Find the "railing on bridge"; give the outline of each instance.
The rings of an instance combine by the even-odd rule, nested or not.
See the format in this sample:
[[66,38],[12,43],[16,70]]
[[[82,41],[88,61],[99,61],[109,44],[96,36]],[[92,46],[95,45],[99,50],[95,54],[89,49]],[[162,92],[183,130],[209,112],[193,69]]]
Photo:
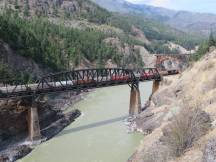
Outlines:
[[41,79],[30,84],[28,84],[20,80],[0,79],[0,98],[22,97],[50,93],[54,92],[69,91],[77,91],[94,88],[104,87],[117,85],[128,84],[132,87],[137,87],[139,82],[140,81],[161,80],[161,76],[156,68],[147,68],[143,69],[135,70],[116,68],[105,68],[103,69],[90,69],[76,70],[52,74],[42,77]]
[[143,81],[156,80],[161,80],[161,76],[157,68],[145,68],[143,69],[139,69],[133,70],[133,71],[138,79],[139,81]]
[[129,84],[133,84],[136,79],[135,75],[134,74],[131,70],[125,69],[119,69],[115,68],[117,69],[88,69],[65,72],[49,75],[42,78],[39,83],[37,89],[37,91],[44,91],[52,89],[54,91],[63,90],[61,89],[68,90],[76,90],[93,88],[111,86],[109,85]]

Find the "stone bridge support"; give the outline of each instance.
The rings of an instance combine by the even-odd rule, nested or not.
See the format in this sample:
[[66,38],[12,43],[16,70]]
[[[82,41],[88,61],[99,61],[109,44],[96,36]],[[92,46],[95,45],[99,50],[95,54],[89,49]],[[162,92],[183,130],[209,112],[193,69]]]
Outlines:
[[141,101],[140,92],[139,88],[133,87],[131,88],[130,97],[130,102],[129,115],[137,115],[137,114],[141,113]]
[[152,93],[150,97],[149,100],[150,102],[152,99],[153,94],[158,90],[160,85],[160,81],[155,80],[154,82],[153,80]]
[[152,95],[158,90],[160,85],[160,81],[154,80],[156,81],[153,81],[152,94]]
[[40,129],[39,120],[38,113],[38,109],[36,105],[35,104],[31,104],[33,105],[28,109],[28,123],[29,137],[31,141],[38,140],[41,138]]

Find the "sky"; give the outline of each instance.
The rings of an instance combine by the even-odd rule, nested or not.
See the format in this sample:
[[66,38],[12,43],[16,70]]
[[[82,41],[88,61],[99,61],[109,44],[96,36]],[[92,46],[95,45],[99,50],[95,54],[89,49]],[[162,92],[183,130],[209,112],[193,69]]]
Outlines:
[[140,3],[147,4],[155,6],[163,7],[178,10],[183,10],[199,12],[215,13],[216,15],[216,0],[126,0],[133,3]]

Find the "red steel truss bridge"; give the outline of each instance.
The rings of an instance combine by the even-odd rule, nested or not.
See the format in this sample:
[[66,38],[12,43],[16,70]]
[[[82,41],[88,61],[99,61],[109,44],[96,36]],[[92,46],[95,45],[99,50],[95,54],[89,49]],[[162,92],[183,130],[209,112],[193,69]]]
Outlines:
[[136,70],[117,68],[104,68],[100,69],[89,69],[75,70],[50,74],[46,76],[42,77],[38,80],[30,83],[26,83],[21,80],[0,79],[0,99],[22,97],[38,95],[51,93],[55,93],[67,91],[79,91],[88,89],[105,87],[121,85],[128,84],[132,88],[138,88],[139,82],[150,81],[161,81],[162,76],[156,68],[147,68]]

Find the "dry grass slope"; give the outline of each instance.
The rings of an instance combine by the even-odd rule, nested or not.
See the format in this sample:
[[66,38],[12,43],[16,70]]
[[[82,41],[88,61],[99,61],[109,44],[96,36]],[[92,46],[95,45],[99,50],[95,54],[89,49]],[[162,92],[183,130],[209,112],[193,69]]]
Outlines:
[[180,156],[184,153],[186,149],[192,147],[193,143],[206,133],[210,128],[211,126],[210,119],[209,115],[200,109],[198,108],[193,109],[187,108],[186,107],[182,109],[178,115],[176,115],[172,122],[166,127],[163,130],[163,136],[161,139],[166,146],[168,147],[171,152],[169,153],[172,154],[175,158],[175,156],[179,157]]
[[[165,79],[166,83],[162,84],[161,88],[157,93],[153,95],[151,106],[140,115],[137,119],[137,129],[145,134],[148,133],[143,140],[137,151],[130,160],[132,162],[204,162],[216,162],[216,142],[212,143],[211,141],[216,141],[216,65],[216,50],[206,54],[200,61],[195,63],[179,76]],[[151,132],[148,131],[150,127],[146,124],[151,123]]]

